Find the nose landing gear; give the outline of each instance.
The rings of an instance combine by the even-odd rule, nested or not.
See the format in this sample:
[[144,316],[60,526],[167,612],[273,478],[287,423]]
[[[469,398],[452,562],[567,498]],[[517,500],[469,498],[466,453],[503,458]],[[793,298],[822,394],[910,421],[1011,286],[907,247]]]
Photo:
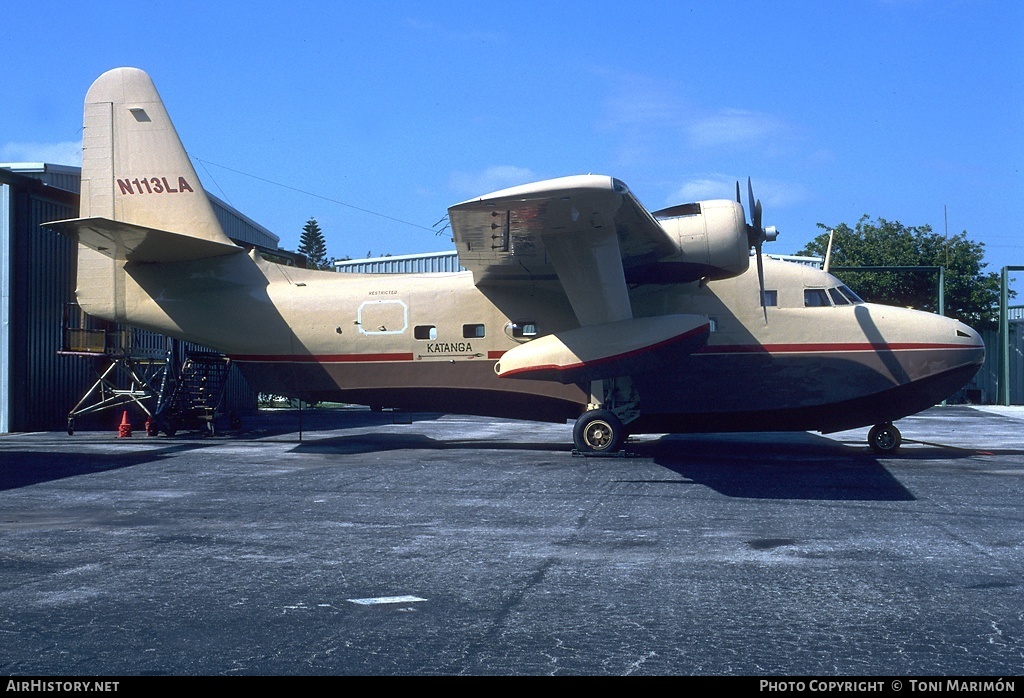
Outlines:
[[886,423],[873,426],[868,433],[868,444],[875,453],[879,455],[893,455],[898,451],[902,440],[900,431],[891,423]]

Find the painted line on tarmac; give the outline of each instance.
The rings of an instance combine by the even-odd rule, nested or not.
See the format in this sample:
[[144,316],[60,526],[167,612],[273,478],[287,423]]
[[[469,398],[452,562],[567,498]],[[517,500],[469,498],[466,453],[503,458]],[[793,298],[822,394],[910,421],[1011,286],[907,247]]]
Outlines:
[[414,596],[391,596],[389,597],[379,597],[355,599],[348,599],[349,602],[361,605],[392,604],[421,602],[426,601],[426,599]]
[[971,448],[925,441],[912,439],[903,439],[903,443],[908,444],[912,443],[947,449],[967,452],[979,455],[993,455],[993,452]]

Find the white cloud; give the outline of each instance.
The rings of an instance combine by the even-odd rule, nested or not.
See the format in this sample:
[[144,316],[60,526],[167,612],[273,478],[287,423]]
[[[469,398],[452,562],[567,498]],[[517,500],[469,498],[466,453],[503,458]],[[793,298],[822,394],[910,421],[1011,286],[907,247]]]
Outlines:
[[603,113],[594,126],[599,132],[610,133],[619,140],[622,161],[631,164],[660,159],[664,154],[691,151],[691,156],[727,150],[736,151],[755,148],[763,155],[783,154],[797,135],[797,129],[776,115],[749,109],[703,105],[679,94],[673,85],[660,85],[651,80],[638,79],[626,84],[620,83],[603,102]]
[[0,146],[0,162],[44,162],[54,164],[81,166],[81,141],[66,141],[52,143],[8,142]]
[[[748,210],[748,198],[745,178],[739,178],[717,173],[691,178],[672,191],[665,203],[666,207],[688,202],[711,199],[725,199],[736,200],[736,182],[741,181],[741,199],[745,209]],[[807,188],[802,184],[774,179],[755,179],[752,183],[755,198],[761,200],[763,207],[767,210],[775,208],[786,208],[802,204],[810,198]]]
[[604,114],[597,124],[599,129],[611,129],[637,127],[646,129],[656,127],[671,126],[681,121],[685,112],[683,105],[670,97],[656,91],[640,89],[640,86],[635,86],[631,91],[610,97],[604,101]]
[[702,200],[727,198],[731,199],[735,198],[735,179],[722,174],[714,174],[688,180],[672,192],[666,202],[666,206]]
[[758,112],[736,109],[723,109],[715,114],[697,119],[686,127],[690,143],[699,147],[714,147],[746,145],[762,142],[780,134],[784,129],[783,124],[772,116]]
[[454,172],[449,179],[449,186],[457,195],[467,197],[478,196],[502,189],[535,181],[539,179],[535,173],[529,169],[510,165],[489,166],[481,172]]

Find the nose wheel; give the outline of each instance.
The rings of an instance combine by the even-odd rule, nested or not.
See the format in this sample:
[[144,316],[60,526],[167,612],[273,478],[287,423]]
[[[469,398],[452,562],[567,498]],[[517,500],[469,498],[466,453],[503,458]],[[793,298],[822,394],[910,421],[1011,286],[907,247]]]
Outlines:
[[891,423],[878,424],[871,428],[868,434],[868,444],[875,453],[879,455],[893,455],[898,451],[902,440],[900,431]]

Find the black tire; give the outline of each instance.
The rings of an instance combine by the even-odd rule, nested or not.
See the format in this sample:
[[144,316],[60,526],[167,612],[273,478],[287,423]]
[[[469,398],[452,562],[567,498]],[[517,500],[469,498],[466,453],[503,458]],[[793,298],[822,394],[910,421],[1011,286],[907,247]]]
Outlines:
[[73,435],[75,430],[74,427],[74,418],[69,418],[67,422],[67,433],[70,437]]
[[902,440],[900,431],[893,425],[888,423],[876,425],[870,429],[868,436],[868,441],[869,445],[874,452],[879,455],[893,455],[899,450]]
[[624,441],[625,431],[621,421],[609,410],[592,410],[585,413],[578,418],[573,429],[573,438],[576,449],[582,453],[604,454],[617,452]]

